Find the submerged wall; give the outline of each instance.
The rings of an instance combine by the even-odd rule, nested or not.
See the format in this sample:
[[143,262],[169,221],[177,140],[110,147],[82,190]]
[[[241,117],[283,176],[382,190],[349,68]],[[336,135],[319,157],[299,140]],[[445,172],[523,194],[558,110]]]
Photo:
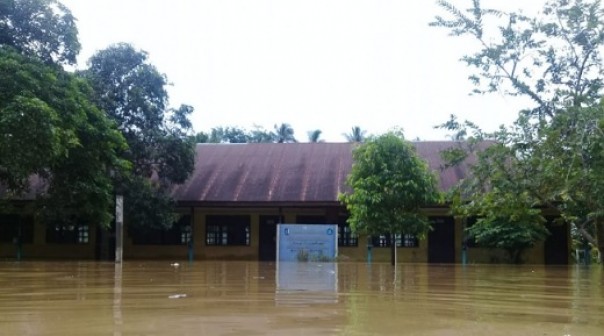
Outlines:
[[[270,238],[271,228],[266,226],[277,224],[266,220],[272,218],[287,223],[305,223],[309,221],[319,223],[339,223],[346,219],[342,208],[317,207],[313,208],[201,208],[180,208],[183,215],[190,215],[190,228],[180,241],[157,244],[150,244],[135,238],[125,228],[124,251],[124,259],[158,259],[187,260],[190,252],[195,260],[271,260],[271,254],[276,247],[276,242]],[[102,243],[95,227],[90,227],[87,243],[61,244],[47,242],[47,231],[43,224],[35,222],[32,241],[21,245],[21,255],[23,259],[70,259],[91,260],[99,258]],[[413,263],[444,262],[434,258],[434,254],[441,251],[432,233],[426,238],[417,240],[417,247],[397,247],[397,259],[399,263]],[[451,220],[443,225],[454,225],[449,236],[452,246],[445,253],[445,263],[462,263],[463,223],[459,220],[454,220],[447,216],[448,209],[427,209],[428,215]],[[220,245],[210,239],[222,239],[223,231],[217,232],[214,236],[208,237],[208,228],[216,229],[216,221],[231,216],[248,219],[244,226],[246,231],[240,233],[238,245]],[[338,246],[338,261],[367,261],[369,240],[367,236],[358,236],[356,246]],[[470,246],[467,250],[467,263],[504,263],[507,257],[503,251]],[[531,264],[549,263],[544,242],[526,251],[523,255],[524,263]],[[371,254],[373,262],[390,262],[390,247],[372,246]],[[13,242],[7,242],[5,238],[0,244],[0,259],[16,259],[17,247]],[[555,247],[568,256],[570,252],[570,233],[567,232],[566,246]],[[220,226],[222,230],[231,224]],[[225,235],[233,235],[232,231]]]

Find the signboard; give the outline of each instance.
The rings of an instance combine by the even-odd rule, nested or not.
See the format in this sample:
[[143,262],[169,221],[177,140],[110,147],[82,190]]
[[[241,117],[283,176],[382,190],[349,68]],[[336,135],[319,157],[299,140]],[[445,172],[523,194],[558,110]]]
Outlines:
[[337,256],[337,225],[333,224],[279,224],[277,232],[277,261],[319,262],[325,262],[334,261]]

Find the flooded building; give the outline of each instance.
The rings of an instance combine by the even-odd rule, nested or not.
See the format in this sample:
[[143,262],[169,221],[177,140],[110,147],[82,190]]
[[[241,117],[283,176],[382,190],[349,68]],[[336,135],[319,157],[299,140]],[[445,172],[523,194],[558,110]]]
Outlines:
[[[389,261],[390,247],[393,242],[388,235],[368,237],[354,235],[348,226],[346,208],[337,200],[340,193],[350,191],[345,182],[353,164],[352,153],[354,143],[304,143],[284,144],[263,143],[259,144],[197,144],[195,169],[187,182],[174,188],[171,195],[177,200],[181,219],[169,230],[126,231],[124,246],[124,259],[152,259],[159,258],[209,260],[276,260],[276,224],[281,223],[338,224],[338,253],[341,260],[366,261],[370,245],[373,261]],[[62,258],[97,259],[110,250],[111,239],[100,240],[100,229],[86,225],[65,227],[46,227],[27,216],[3,215],[0,219],[0,258],[14,258],[18,252],[25,258]],[[464,238],[463,220],[453,218],[447,206],[435,205],[425,209],[432,222],[433,229],[423,241],[411,235],[396,236],[398,262],[435,263],[460,263]],[[457,166],[444,169],[440,152],[459,143],[445,141],[414,142],[418,153],[439,176],[439,186],[444,192],[466,176],[471,159]],[[551,234],[546,241],[525,252],[524,259],[526,263],[566,264],[569,260],[570,242],[568,225],[550,227]],[[468,249],[468,261],[478,263],[503,261],[504,253],[470,245]],[[13,240],[17,234],[21,236],[18,248]]]

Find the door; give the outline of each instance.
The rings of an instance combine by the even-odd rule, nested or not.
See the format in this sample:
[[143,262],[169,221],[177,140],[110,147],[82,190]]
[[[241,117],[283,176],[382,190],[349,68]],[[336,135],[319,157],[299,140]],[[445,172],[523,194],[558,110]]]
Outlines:
[[550,236],[545,240],[544,247],[544,263],[551,265],[563,265],[568,264],[569,255],[568,240],[568,223],[558,224],[554,224],[549,217],[547,227],[550,232]]
[[259,221],[259,261],[276,261],[276,226],[279,221],[279,216],[260,216]]
[[97,225],[96,231],[95,244],[95,259],[102,261],[115,261],[115,256],[116,242],[115,229],[113,225],[110,226],[112,227],[104,229]]
[[455,263],[455,232],[454,217],[430,217],[432,228],[428,235],[428,263]]

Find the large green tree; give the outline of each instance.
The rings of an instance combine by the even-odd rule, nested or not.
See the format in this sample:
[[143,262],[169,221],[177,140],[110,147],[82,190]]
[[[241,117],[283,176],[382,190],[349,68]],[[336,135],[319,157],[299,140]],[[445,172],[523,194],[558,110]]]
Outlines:
[[191,124],[188,117],[193,111],[192,107],[184,105],[176,109],[170,109],[166,87],[168,83],[166,77],[148,62],[148,54],[128,44],[120,43],[111,46],[94,54],[88,62],[88,68],[80,74],[89,80],[95,92],[97,105],[114,121],[128,143],[128,150],[120,154],[132,164],[132,174],[115,177],[118,188],[126,197],[125,217],[131,227],[139,226],[166,227],[170,226],[175,218],[172,213],[173,200],[168,195],[171,185],[184,182],[194,168],[194,144],[192,138]]
[[5,188],[5,197],[14,197],[28,191],[32,181],[42,189],[36,189],[40,208],[46,215],[44,219],[85,220],[106,225],[111,220],[112,186],[109,171],[125,171],[127,163],[116,155],[127,147],[124,139],[112,123],[91,101],[92,91],[86,82],[54,65],[47,65],[36,57],[23,55],[12,47],[0,46],[0,152],[0,182]]
[[[437,17],[433,25],[448,29],[452,35],[473,37],[478,43],[480,50],[463,58],[466,63],[478,71],[469,77],[479,93],[498,91],[531,98],[534,104],[521,111],[516,122],[495,132],[484,132],[471,122],[457,122],[454,118],[442,126],[477,144],[485,140],[497,143],[483,151],[480,146],[471,146],[480,158],[473,170],[473,178],[465,181],[454,194],[458,195],[460,214],[475,215],[502,207],[518,211],[510,213],[506,221],[510,225],[537,207],[549,208],[559,213],[565,221],[573,224],[582,237],[601,250],[604,246],[604,215],[602,207],[602,184],[603,110],[600,104],[604,70],[601,54],[604,38],[604,12],[599,1],[557,0],[548,2],[538,17],[529,17],[517,12],[505,12],[481,7],[480,1],[474,0],[470,9],[461,10],[443,0],[437,3],[448,12],[449,18]],[[459,149],[444,154],[454,164],[467,155],[468,151]],[[480,232],[471,231],[478,240]],[[539,218],[532,218],[533,223],[539,223]],[[486,231],[495,227],[483,226]]]
[[[350,214],[348,221],[353,231],[372,235],[379,234],[390,234],[392,238],[392,252],[396,249],[395,235],[402,234],[410,234],[423,238],[430,229],[430,224],[427,218],[421,210],[424,206],[437,204],[440,199],[435,175],[430,171],[426,162],[419,158],[412,144],[407,141],[399,134],[388,133],[370,139],[354,149],[353,155],[354,163],[350,174],[347,179],[347,183],[352,189],[351,193],[341,194],[339,198],[346,206]],[[392,263],[396,262],[392,254]]]
[[35,57],[48,64],[75,64],[77,56],[80,50],[80,44],[78,40],[78,32],[74,18],[69,9],[56,0],[0,0],[0,45],[12,47],[22,54]]

